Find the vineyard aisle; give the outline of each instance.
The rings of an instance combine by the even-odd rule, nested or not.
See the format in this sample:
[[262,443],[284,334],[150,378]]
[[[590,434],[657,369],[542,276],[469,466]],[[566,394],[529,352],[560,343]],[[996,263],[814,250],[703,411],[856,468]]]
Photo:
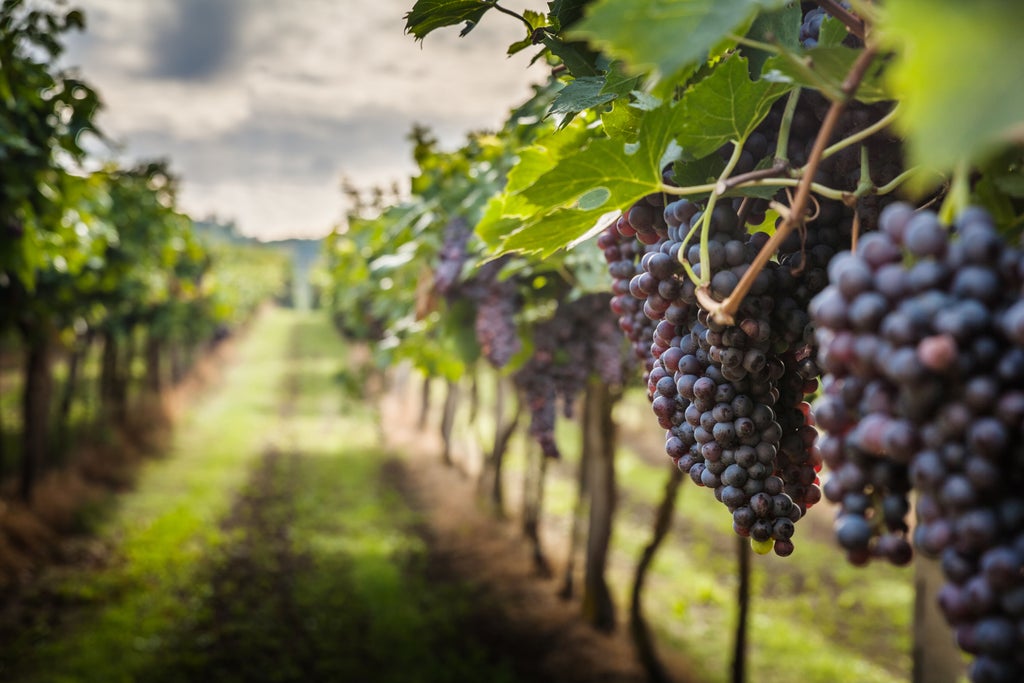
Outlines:
[[216,681],[516,681],[530,672],[514,672],[510,663],[520,656],[482,643],[472,626],[477,602],[463,585],[440,571],[426,544],[422,520],[395,487],[407,469],[382,449],[371,403],[341,391],[360,382],[345,361],[347,349],[322,315],[273,309],[261,316],[240,344],[221,384],[191,407],[191,414],[179,424],[172,454],[145,467],[135,490],[122,498],[98,534],[111,550],[102,567],[56,570],[27,599],[21,624],[4,624],[4,646],[0,655],[0,680],[24,682]]

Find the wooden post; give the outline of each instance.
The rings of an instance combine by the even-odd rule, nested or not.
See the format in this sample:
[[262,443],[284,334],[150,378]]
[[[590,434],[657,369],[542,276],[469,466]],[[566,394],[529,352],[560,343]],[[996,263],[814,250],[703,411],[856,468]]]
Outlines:
[[50,402],[52,391],[51,344],[48,334],[27,332],[24,336],[26,346],[25,369],[25,381],[22,404],[23,412],[24,438],[19,492],[23,500],[31,502],[32,492],[47,459],[50,419]]
[[442,460],[446,465],[451,466],[454,464],[452,457],[452,434],[454,423],[459,391],[459,386],[457,382],[447,380],[447,391],[443,411],[441,426],[441,434],[443,442]]
[[913,637],[913,683],[956,683],[965,677],[965,666],[959,649],[955,644],[954,636],[937,604],[937,593],[945,581],[939,563],[918,553],[914,559],[915,579],[915,595]]
[[732,661],[732,683],[744,683],[746,668],[746,653],[747,631],[750,597],[751,548],[749,539],[738,535],[736,539],[737,545],[738,575],[739,582],[737,592],[737,619],[735,631],[733,660]]
[[649,683],[670,683],[671,679],[657,653],[654,640],[643,612],[643,589],[647,573],[661,544],[671,529],[679,489],[683,480],[682,473],[677,467],[671,466],[668,479],[665,484],[663,497],[655,513],[655,521],[651,539],[644,548],[635,570],[632,588],[630,614],[630,632],[639,657],[647,672]]
[[586,549],[583,602],[582,607],[584,619],[598,630],[609,632],[615,629],[616,621],[615,608],[605,576],[616,502],[614,458],[616,442],[615,425],[612,416],[614,401],[610,387],[597,379],[590,379],[584,397],[584,446],[590,466],[588,476],[590,497],[589,526]]

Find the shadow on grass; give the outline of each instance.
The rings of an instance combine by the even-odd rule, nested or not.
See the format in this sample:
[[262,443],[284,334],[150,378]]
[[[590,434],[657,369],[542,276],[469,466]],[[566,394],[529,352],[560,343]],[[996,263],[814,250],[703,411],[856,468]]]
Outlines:
[[517,681],[511,663],[493,657],[467,628],[470,616],[469,593],[455,583],[428,578],[426,545],[416,530],[417,518],[382,475],[387,469],[378,450],[335,454],[268,453],[225,524],[227,540],[198,572],[194,590],[202,594],[189,618],[164,636],[148,667],[132,678],[157,683],[186,682],[339,681],[408,682]]

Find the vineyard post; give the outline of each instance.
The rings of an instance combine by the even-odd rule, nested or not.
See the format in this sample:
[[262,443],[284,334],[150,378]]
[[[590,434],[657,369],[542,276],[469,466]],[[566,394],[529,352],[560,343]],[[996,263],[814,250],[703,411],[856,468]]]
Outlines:
[[58,449],[63,452],[68,448],[70,435],[70,419],[71,407],[78,393],[80,371],[83,361],[87,354],[92,340],[91,326],[82,335],[77,333],[67,356],[67,373],[58,407],[56,419]]
[[937,593],[945,582],[939,562],[919,554],[914,560],[915,588],[913,631],[913,664],[912,683],[957,683],[964,668],[960,649],[950,646],[955,642],[953,634],[938,606]]
[[[7,455],[6,444],[6,438],[3,417],[3,411],[0,409],[0,478],[6,474]],[[3,377],[4,360],[5,350],[3,344],[4,335],[0,329],[0,395],[4,394],[3,393],[2,387]]]
[[580,453],[577,474],[577,493],[572,515],[572,521],[562,588],[558,591],[560,597],[567,600],[572,598],[575,590],[574,585],[576,568],[575,563],[576,557],[581,548],[583,539],[583,529],[588,507],[589,494],[588,475],[590,464],[589,457],[592,453],[588,447],[589,443],[586,437],[586,430],[587,424],[584,420],[581,431],[583,435],[583,446]]
[[542,577],[551,577],[552,569],[544,551],[540,532],[543,507],[548,456],[544,454],[535,441],[527,438],[525,445],[526,459],[523,481],[523,513],[522,526],[523,532],[530,543],[533,563],[535,572]]
[[446,466],[453,466],[454,462],[452,458],[452,445],[453,431],[459,394],[459,385],[457,381],[446,380],[446,394],[444,404],[440,429],[443,443],[442,460]]
[[119,348],[121,353],[117,359],[117,366],[114,385],[116,413],[118,417],[118,424],[124,425],[128,417],[129,393],[133,379],[133,367],[137,349],[136,336],[137,326],[133,321],[129,321],[125,327],[122,338],[123,343]]
[[[487,455],[480,475],[479,490],[488,497],[493,514],[500,518],[505,517],[502,477],[504,459],[509,443],[519,424],[522,414],[522,407],[515,392],[510,390],[508,378],[496,374],[494,411],[495,417],[495,430],[491,452]],[[510,415],[505,415],[508,411],[505,405],[510,396],[512,400],[512,411]]]
[[102,350],[99,387],[101,410],[104,422],[117,421],[116,406],[116,377],[118,362],[119,348],[118,333],[114,324],[108,321],[104,331]]
[[588,381],[583,397],[584,407],[582,420],[586,461],[590,463],[588,476],[589,492],[589,525],[587,537],[582,611],[585,620],[599,630],[609,632],[614,630],[616,622],[615,606],[605,577],[616,503],[616,489],[614,459],[616,444],[616,427],[612,412],[617,398],[609,385],[593,376]]
[[21,329],[25,347],[24,384],[22,405],[23,413],[23,450],[19,494],[24,501],[31,503],[33,489],[46,462],[49,448],[50,404],[53,383],[52,370],[52,334],[47,323],[38,325],[24,324]]
[[146,391],[152,394],[157,394],[163,389],[162,362],[163,341],[155,324],[151,324],[147,327],[144,353],[145,357],[145,377],[144,384]]
[[630,613],[630,632],[641,661],[647,672],[650,683],[670,683],[671,679],[657,653],[654,639],[643,611],[643,591],[647,574],[657,552],[671,528],[680,486],[683,480],[683,474],[679,468],[673,465],[670,469],[668,478],[665,484],[662,499],[655,512],[655,520],[651,538],[645,546],[634,571],[631,594]]
[[430,409],[431,387],[432,377],[428,374],[424,374],[421,388],[419,413],[417,421],[417,429],[422,431],[426,428],[429,416]]
[[750,592],[751,560],[751,549],[749,540],[741,536],[736,536],[738,585],[737,590],[737,618],[734,635],[734,647],[732,663],[732,683],[744,683],[746,676],[748,618],[751,597]]

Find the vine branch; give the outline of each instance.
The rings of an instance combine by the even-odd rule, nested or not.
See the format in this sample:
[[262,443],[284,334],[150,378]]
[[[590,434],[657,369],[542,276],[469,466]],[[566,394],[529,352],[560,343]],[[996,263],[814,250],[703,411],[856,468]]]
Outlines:
[[858,38],[863,41],[865,38],[866,33],[864,21],[852,13],[835,0],[818,0],[817,4],[823,8],[824,10],[844,24],[849,32]]

